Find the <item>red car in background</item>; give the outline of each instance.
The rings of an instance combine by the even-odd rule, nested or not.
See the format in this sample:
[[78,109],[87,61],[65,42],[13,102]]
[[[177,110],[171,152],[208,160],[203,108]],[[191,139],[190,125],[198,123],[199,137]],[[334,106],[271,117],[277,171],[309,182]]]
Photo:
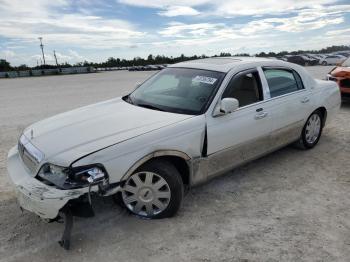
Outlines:
[[345,60],[342,64],[334,68],[329,72],[328,76],[328,80],[336,81],[340,89],[341,93],[343,97],[350,97],[350,56],[349,58]]

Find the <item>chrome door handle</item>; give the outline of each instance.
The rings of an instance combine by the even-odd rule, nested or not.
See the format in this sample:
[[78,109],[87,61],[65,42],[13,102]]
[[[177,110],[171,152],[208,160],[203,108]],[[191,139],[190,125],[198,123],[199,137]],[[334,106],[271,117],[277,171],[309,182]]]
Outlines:
[[262,112],[264,111],[260,112],[259,113],[255,115],[255,119],[258,120],[266,117],[268,114],[267,112]]
[[301,101],[301,103],[306,103],[310,101],[311,100],[307,97],[304,97]]

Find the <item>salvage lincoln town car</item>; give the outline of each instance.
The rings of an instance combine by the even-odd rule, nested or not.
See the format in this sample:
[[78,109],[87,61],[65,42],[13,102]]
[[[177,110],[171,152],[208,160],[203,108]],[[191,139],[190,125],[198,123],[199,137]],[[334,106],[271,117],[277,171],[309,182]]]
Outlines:
[[20,206],[46,219],[54,220],[64,214],[88,216],[94,214],[91,205],[91,194],[102,196],[119,195],[126,208],[136,215],[149,218],[160,218],[173,216],[181,205],[185,188],[200,184],[233,168],[294,142],[304,149],[313,148],[318,142],[325,124],[334,117],[340,106],[340,92],[335,82],[315,80],[301,66],[281,61],[256,58],[210,58],[174,64],[155,74],[128,95],[67,112],[36,123],[25,129],[17,145],[11,149],[8,155],[8,173],[15,186]]

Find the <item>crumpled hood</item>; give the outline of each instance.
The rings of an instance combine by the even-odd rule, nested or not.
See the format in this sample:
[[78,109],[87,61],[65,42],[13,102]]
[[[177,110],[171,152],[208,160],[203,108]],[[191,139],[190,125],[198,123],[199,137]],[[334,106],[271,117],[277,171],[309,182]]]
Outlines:
[[45,162],[59,156],[60,162],[72,162],[78,158],[90,153],[157,129],[182,121],[191,117],[190,115],[186,115],[163,112],[144,108],[132,105],[119,98],[95,104],[64,113],[55,116],[36,123],[27,128],[24,132],[25,136],[30,139],[31,143],[39,149],[45,156]]
[[343,67],[339,66],[341,67],[335,67],[330,73],[333,77],[350,78],[350,67]]

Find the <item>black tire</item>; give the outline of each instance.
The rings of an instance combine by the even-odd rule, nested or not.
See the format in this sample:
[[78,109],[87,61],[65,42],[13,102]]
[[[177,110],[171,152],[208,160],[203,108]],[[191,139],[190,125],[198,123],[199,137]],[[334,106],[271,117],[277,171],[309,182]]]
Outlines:
[[[311,149],[316,146],[319,141],[322,134],[323,128],[323,115],[321,111],[317,110],[310,115],[305,124],[302,131],[300,138],[296,143],[296,146],[301,149],[308,150],[306,149]],[[307,126],[309,122],[309,121],[315,114],[320,118],[321,124],[320,130],[318,136],[316,140],[312,142],[308,142],[306,138],[307,134]]]
[[323,60],[322,65],[327,66],[327,62],[325,60],[324,62]]
[[[181,206],[184,194],[184,186],[181,175],[175,166],[171,163],[167,161],[161,160],[155,160],[147,163],[142,166],[135,171],[134,174],[142,172],[151,172],[156,174],[164,179],[167,183],[169,187],[170,191],[170,198],[169,202],[167,206],[164,210],[157,214],[153,215],[145,215],[135,214],[138,216],[151,219],[158,219],[171,217],[175,215]],[[132,213],[135,213],[130,209],[128,208],[123,199],[121,195],[119,195],[124,206]]]

